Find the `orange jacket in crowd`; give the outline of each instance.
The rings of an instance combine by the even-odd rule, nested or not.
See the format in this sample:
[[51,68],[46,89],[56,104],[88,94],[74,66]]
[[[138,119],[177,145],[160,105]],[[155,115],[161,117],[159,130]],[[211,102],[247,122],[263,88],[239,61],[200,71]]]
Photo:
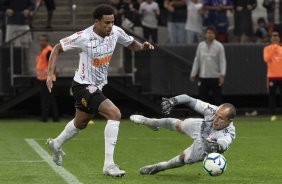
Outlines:
[[37,79],[40,80],[47,80],[47,76],[48,62],[47,54],[52,50],[52,47],[49,45],[48,45],[43,49],[41,50],[37,56],[36,61],[36,71]]
[[282,80],[282,48],[280,45],[276,44],[270,44],[264,48],[263,54],[264,60],[267,64],[267,78],[270,79],[278,79]]

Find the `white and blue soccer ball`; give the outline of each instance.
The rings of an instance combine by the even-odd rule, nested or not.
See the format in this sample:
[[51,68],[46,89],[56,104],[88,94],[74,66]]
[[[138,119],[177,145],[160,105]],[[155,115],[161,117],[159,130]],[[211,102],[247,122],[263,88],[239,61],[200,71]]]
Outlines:
[[203,167],[206,172],[211,176],[218,176],[222,174],[226,170],[227,166],[227,162],[226,160],[221,154],[217,153],[210,153],[210,154],[206,156],[203,162]]

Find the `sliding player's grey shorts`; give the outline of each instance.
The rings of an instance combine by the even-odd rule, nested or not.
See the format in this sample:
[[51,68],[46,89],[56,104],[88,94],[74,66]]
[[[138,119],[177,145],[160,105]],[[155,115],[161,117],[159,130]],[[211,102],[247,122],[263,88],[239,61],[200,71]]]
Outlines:
[[202,161],[204,159],[205,155],[205,149],[203,141],[202,143],[201,132],[201,127],[203,120],[204,119],[196,118],[190,118],[184,120],[181,129],[185,134],[191,137],[194,141],[192,145],[186,149],[184,151],[185,156],[184,161],[187,164],[191,164]]

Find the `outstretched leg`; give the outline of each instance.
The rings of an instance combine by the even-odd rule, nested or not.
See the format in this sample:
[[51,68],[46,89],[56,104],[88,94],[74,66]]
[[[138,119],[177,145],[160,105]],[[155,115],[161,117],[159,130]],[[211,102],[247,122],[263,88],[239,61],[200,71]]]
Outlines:
[[182,154],[175,157],[168,161],[156,163],[156,164],[145,166],[141,168],[140,169],[140,174],[145,175],[153,175],[161,171],[163,171],[169,169],[177,168],[182,166],[185,165]]
[[158,127],[162,127],[172,131],[176,131],[177,129],[177,128],[182,121],[178,119],[172,118],[160,118],[162,119],[149,118],[139,115],[131,115],[129,119],[137,124],[140,124],[148,126],[150,128],[155,131],[158,130]]

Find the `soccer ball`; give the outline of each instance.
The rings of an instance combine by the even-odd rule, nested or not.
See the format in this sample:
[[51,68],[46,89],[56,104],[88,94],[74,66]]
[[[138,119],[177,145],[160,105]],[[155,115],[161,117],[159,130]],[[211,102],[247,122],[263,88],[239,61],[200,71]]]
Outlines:
[[211,176],[218,176],[220,175],[226,170],[227,166],[227,162],[226,160],[221,154],[217,153],[210,153],[210,154],[206,156],[203,162],[203,167],[206,172]]

